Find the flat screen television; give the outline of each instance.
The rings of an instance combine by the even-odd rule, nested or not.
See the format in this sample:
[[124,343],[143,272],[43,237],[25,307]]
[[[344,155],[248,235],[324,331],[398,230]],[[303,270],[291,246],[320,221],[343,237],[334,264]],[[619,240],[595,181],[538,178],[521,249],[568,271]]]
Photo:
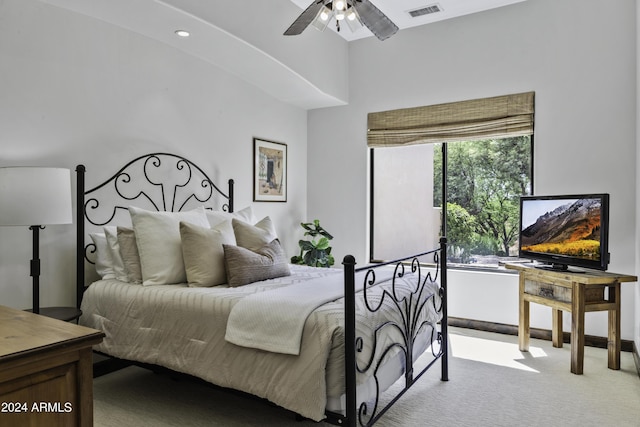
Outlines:
[[606,270],[609,263],[608,241],[609,219],[609,194],[589,194],[585,195],[520,196],[520,218],[519,257],[544,263],[538,267],[565,270],[572,266],[601,270]]

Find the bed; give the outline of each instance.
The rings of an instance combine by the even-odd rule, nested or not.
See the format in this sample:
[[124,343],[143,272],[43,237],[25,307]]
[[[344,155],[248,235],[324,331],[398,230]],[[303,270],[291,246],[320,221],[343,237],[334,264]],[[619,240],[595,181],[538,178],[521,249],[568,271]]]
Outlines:
[[[80,324],[105,331],[105,340],[93,350],[117,359],[164,368],[203,379],[218,386],[239,390],[268,400],[305,418],[350,426],[373,424],[429,369],[441,361],[441,380],[448,381],[447,344],[446,255],[446,239],[442,238],[438,247],[401,260],[356,268],[354,256],[345,256],[341,268],[317,268],[289,264],[270,217],[255,219],[251,207],[234,210],[234,180],[222,191],[199,166],[182,156],[166,153],[153,153],[133,159],[105,181],[87,189],[85,183],[87,173],[84,165],[77,166],[78,299],[82,314]],[[384,392],[400,378],[401,386],[390,396]]]

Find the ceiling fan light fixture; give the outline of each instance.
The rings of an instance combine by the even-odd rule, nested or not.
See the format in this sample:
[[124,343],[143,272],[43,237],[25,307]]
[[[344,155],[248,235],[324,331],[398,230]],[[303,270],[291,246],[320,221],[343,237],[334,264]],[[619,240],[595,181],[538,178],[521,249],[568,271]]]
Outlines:
[[355,32],[361,29],[363,25],[357,12],[352,5],[347,11],[346,16],[346,21],[349,28],[351,32]]
[[346,1],[344,0],[338,0],[334,2],[334,9],[337,11],[345,11],[346,9]]
[[312,25],[321,32],[325,30],[331,20],[332,15],[332,11],[327,6],[323,6],[318,13],[315,18],[312,22]]
[[372,4],[370,0],[314,0],[294,21],[284,33],[287,36],[300,34],[310,25],[312,25],[322,32],[325,29],[330,21],[334,18],[336,19],[336,31],[340,31],[340,21],[346,21],[352,32],[366,26],[379,40],[385,40],[397,32],[399,29],[385,14]]

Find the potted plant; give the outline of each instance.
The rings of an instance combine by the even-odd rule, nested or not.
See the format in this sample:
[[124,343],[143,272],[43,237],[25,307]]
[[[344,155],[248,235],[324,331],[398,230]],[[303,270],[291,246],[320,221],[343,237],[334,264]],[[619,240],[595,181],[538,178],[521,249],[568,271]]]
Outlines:
[[317,267],[331,267],[334,263],[334,258],[331,254],[331,248],[328,243],[334,237],[320,226],[320,222],[316,219],[311,223],[300,223],[305,230],[304,236],[311,236],[311,240],[299,240],[300,254],[291,258],[291,263],[295,264],[306,265]]

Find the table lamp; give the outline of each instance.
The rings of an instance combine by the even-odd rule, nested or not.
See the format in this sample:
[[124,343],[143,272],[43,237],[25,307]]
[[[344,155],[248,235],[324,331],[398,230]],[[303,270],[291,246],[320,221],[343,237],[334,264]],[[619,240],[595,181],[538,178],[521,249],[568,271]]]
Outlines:
[[0,167],[0,226],[28,226],[33,234],[33,254],[30,266],[30,272],[33,282],[33,305],[32,310],[35,314],[40,312],[39,299],[39,283],[40,269],[39,246],[39,231],[47,225],[72,223],[71,184],[70,169],[42,167]]

